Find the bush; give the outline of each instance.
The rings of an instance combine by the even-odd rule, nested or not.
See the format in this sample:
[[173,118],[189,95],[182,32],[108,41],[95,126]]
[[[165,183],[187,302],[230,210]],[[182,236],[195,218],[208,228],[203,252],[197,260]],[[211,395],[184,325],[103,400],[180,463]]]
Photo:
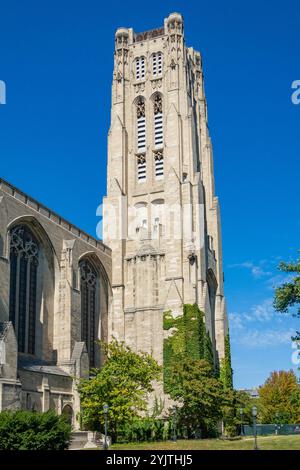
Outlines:
[[169,438],[170,428],[169,423],[160,419],[156,419],[152,417],[147,417],[143,418],[136,418],[131,422],[119,427],[118,429],[116,438],[117,442],[137,442],[154,441],[158,441],[165,440]]
[[71,427],[66,421],[64,416],[57,416],[54,412],[41,413],[26,411],[5,411],[0,413],[0,450],[63,450],[68,448],[71,434]]
[[[119,427],[116,436],[116,442],[120,443],[139,442],[153,442],[171,440],[173,437],[173,418],[170,416],[164,419],[151,416],[145,417],[137,417],[131,422]],[[188,439],[188,431],[186,427],[182,426],[180,422],[176,422],[176,433],[177,439]],[[199,438],[202,437],[195,432],[192,438]]]

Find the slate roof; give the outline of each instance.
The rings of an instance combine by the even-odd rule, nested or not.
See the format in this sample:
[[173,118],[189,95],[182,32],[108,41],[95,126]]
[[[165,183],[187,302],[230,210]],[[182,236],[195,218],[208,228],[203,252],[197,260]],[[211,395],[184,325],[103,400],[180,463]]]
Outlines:
[[18,369],[29,370],[27,371],[42,373],[71,377],[68,373],[54,364],[31,356],[23,355],[24,354],[18,356]]

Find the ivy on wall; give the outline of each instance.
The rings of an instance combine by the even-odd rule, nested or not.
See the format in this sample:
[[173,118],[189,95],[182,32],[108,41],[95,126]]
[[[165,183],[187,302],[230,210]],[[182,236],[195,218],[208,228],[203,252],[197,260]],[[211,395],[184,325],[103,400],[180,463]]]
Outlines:
[[205,332],[204,343],[204,348],[203,359],[207,361],[210,365],[213,370],[215,371],[215,363],[214,359],[213,348],[211,339],[210,335],[208,331]]
[[228,389],[233,389],[233,373],[231,363],[230,337],[228,332],[225,338],[225,353],[224,357],[221,361],[220,368],[220,378],[222,383],[225,390]]
[[170,377],[172,366],[180,361],[185,354],[190,358],[195,360],[200,359],[205,359],[211,366],[214,370],[214,360],[213,349],[211,339],[208,331],[206,331],[204,320],[204,313],[199,310],[197,304],[185,304],[183,310],[183,316],[173,317],[171,311],[164,312],[163,323],[164,330],[170,332],[164,340],[164,383],[165,391],[168,393],[170,389]]

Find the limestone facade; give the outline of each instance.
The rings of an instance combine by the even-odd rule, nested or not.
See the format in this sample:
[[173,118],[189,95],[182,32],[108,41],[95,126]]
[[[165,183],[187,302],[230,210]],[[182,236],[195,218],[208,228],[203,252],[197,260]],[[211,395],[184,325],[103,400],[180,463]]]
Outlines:
[[90,236],[32,198],[0,178],[0,410],[19,407],[41,411],[52,409],[58,413],[67,412],[75,427],[80,426],[75,417],[80,408],[79,398],[76,389],[76,378],[88,376],[90,365],[100,368],[102,360],[97,340],[108,340],[108,318],[111,306],[111,250],[100,241]]
[[141,33],[135,33],[132,28],[120,28],[116,31],[112,91],[111,123],[108,138],[107,196],[104,201],[104,241],[112,250],[112,276],[113,308],[109,323],[109,335],[124,340],[135,350],[143,350],[152,354],[159,362],[163,363],[163,312],[169,310],[175,315],[182,315],[183,304],[196,303],[205,313],[205,321],[213,342],[216,362],[224,356],[224,341],[227,331],[226,307],[224,298],[220,212],[218,199],[215,195],[212,146],[208,126],[201,54],[185,44],[183,18],[179,13],[174,13],[165,19],[163,27]]

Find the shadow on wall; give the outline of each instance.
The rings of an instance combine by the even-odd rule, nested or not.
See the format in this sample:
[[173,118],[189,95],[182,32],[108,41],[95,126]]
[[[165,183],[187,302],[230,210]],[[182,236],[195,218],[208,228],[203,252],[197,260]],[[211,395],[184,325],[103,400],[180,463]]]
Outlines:
[[8,321],[8,317],[7,313],[8,309],[6,304],[4,302],[2,298],[1,291],[1,285],[0,288],[0,322]]
[[3,255],[4,245],[3,238],[0,234],[0,257],[4,256]]

